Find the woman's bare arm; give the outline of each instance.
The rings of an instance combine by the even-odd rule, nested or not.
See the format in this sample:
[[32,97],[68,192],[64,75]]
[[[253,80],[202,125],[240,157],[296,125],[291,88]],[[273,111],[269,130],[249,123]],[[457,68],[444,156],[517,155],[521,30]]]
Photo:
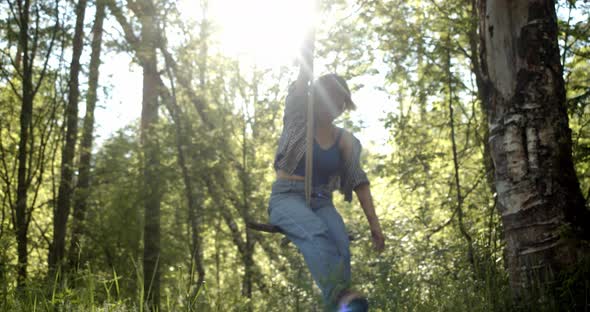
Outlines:
[[313,55],[314,51],[314,35],[310,32],[306,37],[301,48],[301,52],[300,56],[299,61],[300,68],[298,77],[295,83],[295,91],[294,91],[296,95],[305,95],[308,89],[309,83],[312,78]]
[[378,217],[375,211],[369,184],[361,184],[355,188],[355,192],[360,202],[361,206],[368,221],[370,227],[373,244],[375,249],[380,252],[384,250],[384,238]]

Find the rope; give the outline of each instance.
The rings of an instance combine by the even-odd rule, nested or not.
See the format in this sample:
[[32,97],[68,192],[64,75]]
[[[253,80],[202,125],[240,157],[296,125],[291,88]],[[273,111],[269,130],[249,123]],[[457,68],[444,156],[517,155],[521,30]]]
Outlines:
[[305,154],[305,201],[308,207],[311,203],[312,173],[313,175],[313,152],[314,130],[314,120],[313,101],[314,97],[313,78],[313,64],[315,45],[315,27],[311,26],[309,30],[306,40],[303,44],[303,62],[301,70],[306,70],[310,87],[307,98],[307,114]]
[[313,68],[315,33],[315,29],[313,26],[309,32],[306,42],[304,42],[303,61],[301,70],[306,70],[310,86],[310,92],[308,92],[307,105],[306,141],[305,178],[304,185],[306,204],[310,207],[312,185],[313,163],[313,153],[314,131],[314,108]]

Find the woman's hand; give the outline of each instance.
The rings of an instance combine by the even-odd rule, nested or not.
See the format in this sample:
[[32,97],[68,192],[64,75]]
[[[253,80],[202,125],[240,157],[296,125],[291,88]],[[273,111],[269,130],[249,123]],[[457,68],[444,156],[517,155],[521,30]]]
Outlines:
[[377,225],[372,225],[370,230],[373,244],[373,248],[378,252],[382,252],[383,251],[385,247],[385,243],[384,236],[380,227],[379,224],[375,224]]

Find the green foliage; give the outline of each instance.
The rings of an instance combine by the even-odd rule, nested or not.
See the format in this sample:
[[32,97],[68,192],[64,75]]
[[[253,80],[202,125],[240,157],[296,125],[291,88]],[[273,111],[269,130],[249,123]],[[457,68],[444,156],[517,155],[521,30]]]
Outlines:
[[573,156],[582,191],[586,198],[587,203],[590,198],[590,169],[588,165],[590,158],[590,131],[589,127],[590,123],[589,115],[590,93],[589,73],[590,67],[590,51],[589,47],[590,29],[588,21],[590,17],[590,7],[587,3],[580,1],[565,1],[557,3],[560,9],[560,45],[564,70],[569,120],[572,131],[573,151]]
[[[382,154],[366,147],[363,159],[388,246],[380,256],[372,252],[368,226],[358,203],[346,203],[337,195],[336,204],[355,240],[352,245],[354,286],[369,295],[374,311],[509,311],[514,308],[502,256],[503,246],[500,221],[495,209],[495,199],[485,163],[486,120],[477,89],[472,40],[476,16],[469,1],[323,1],[322,28],[318,30],[318,61],[321,71],[336,71],[355,81],[356,90],[370,79],[385,77],[378,87],[390,97],[390,113],[382,117],[392,153]],[[173,3],[158,0],[158,8],[168,14],[161,24],[167,36],[180,38],[166,46],[176,62],[176,72],[172,72],[161,59],[161,77],[173,97],[170,104],[161,98],[160,120],[157,129],[161,166],[158,178],[163,194],[161,206],[161,252],[160,256],[162,311],[320,311],[320,296],[296,247],[281,240],[281,236],[256,233],[246,230],[246,221],[267,221],[267,202],[274,175],[272,164],[282,120],[283,100],[296,68],[262,69],[226,56],[215,47],[218,34],[213,26],[205,37],[190,33],[204,21],[184,21]],[[63,121],[64,62],[50,72],[51,79],[41,86],[34,111],[36,123],[33,137],[39,138],[50,125],[54,132],[46,139],[48,151],[35,150],[32,167],[47,166],[34,180],[39,186],[37,202],[32,203],[30,276],[25,291],[16,291],[16,247],[10,216],[14,190],[14,167],[18,135],[19,99],[5,78],[0,86],[0,134],[2,141],[2,217],[0,224],[0,311],[80,310],[85,311],[143,311],[143,284],[150,279],[142,276],[143,178],[139,122],[135,122],[108,137],[93,153],[91,191],[77,270],[63,272],[63,284],[46,279],[46,262],[57,173]],[[590,189],[590,138],[588,106],[588,34],[587,13],[577,13],[585,18],[569,19],[560,14],[560,40],[564,54],[568,109],[574,142],[573,155],[583,191]],[[182,151],[197,202],[193,212],[197,215],[206,283],[195,293],[197,276],[186,181],[178,152]],[[587,295],[587,269],[581,267],[563,282],[562,297]],[[129,44],[114,31],[106,46],[112,51],[129,52]],[[9,28],[11,20],[2,18],[2,48],[17,39]],[[363,127],[348,114],[338,122],[345,127],[357,131]],[[589,5],[577,0],[558,5],[581,12]],[[454,108],[454,139],[451,134],[449,107]],[[458,167],[454,165],[452,139],[456,140]],[[249,282],[253,290],[251,299],[243,293]],[[63,46],[67,47],[68,29],[64,27]],[[176,116],[170,108],[172,104],[179,110]],[[457,190],[455,168],[460,182]]]

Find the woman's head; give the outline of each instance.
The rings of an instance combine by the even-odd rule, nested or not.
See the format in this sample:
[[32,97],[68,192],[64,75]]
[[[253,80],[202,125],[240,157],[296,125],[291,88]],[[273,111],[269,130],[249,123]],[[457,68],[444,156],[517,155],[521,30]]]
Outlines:
[[316,116],[318,119],[330,122],[342,114],[345,110],[352,110],[356,108],[355,104],[351,101],[351,93],[345,80],[340,76],[336,74],[327,74],[319,77],[313,84],[314,104],[314,108]]

